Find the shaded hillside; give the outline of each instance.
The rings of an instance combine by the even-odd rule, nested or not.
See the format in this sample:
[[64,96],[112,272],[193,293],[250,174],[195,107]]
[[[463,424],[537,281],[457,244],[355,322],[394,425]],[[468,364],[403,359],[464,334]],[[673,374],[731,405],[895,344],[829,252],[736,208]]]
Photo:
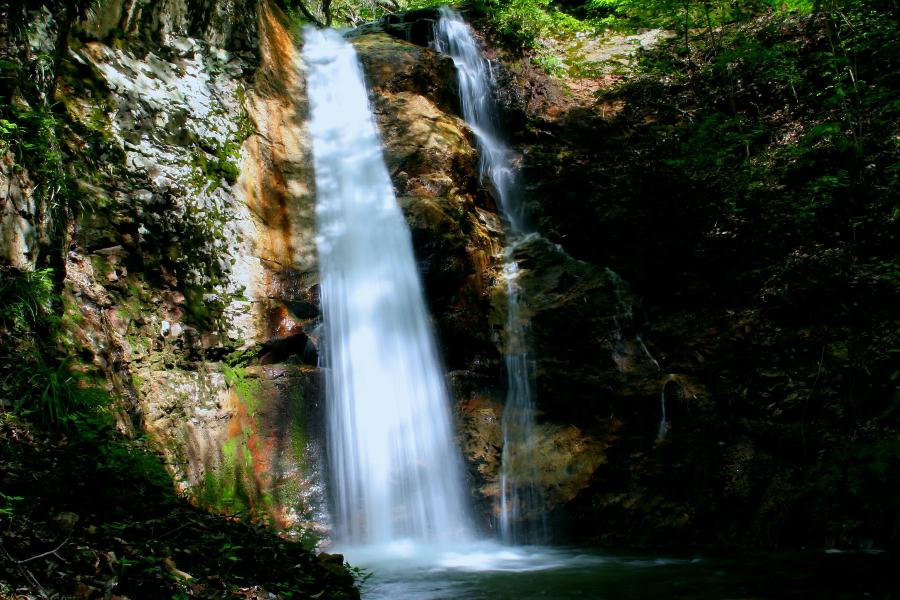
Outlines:
[[65,435],[50,435],[4,417],[0,430],[0,477],[4,483],[0,498],[0,597],[17,597],[27,589],[40,598],[56,595],[81,598],[125,597],[138,598],[272,598],[359,598],[353,579],[339,555],[315,555],[309,546],[282,539],[265,523],[252,524],[205,511],[176,496],[169,476],[158,457],[147,452],[146,441],[125,441],[103,421],[79,418]]
[[535,215],[542,228],[575,256],[618,271],[639,297],[642,338],[664,372],[692,382],[667,384],[669,435],[657,441],[654,422],[660,417],[659,396],[608,402],[608,409],[581,414],[586,423],[598,415],[625,416],[619,442],[573,514],[573,532],[584,532],[584,522],[594,523],[594,535],[610,541],[659,543],[686,542],[840,545],[895,544],[900,537],[898,487],[890,474],[900,466],[900,363],[898,224],[900,107],[895,13],[859,2],[842,11],[804,16],[768,16],[726,27],[693,30],[689,48],[681,37],[642,54],[636,74],[609,78],[591,106],[537,88],[516,129]]

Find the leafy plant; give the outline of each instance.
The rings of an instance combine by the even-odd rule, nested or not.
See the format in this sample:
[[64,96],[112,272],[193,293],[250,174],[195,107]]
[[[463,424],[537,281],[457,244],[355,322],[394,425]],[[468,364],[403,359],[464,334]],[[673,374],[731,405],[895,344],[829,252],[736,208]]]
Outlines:
[[60,329],[60,319],[53,309],[56,289],[53,269],[45,268],[34,272],[0,269],[0,335],[5,333],[6,343],[0,354],[0,378],[12,401],[12,408],[21,415],[49,427],[69,428],[73,416],[92,411],[109,403],[108,393],[83,374],[78,372],[70,358],[56,353],[55,341]]
[[512,45],[528,49],[536,49],[540,47],[542,38],[552,35],[570,34],[576,31],[588,29],[588,25],[580,21],[571,15],[557,9],[550,0],[476,0],[473,4],[474,9],[487,17],[489,21]]
[[345,561],[344,567],[352,576],[357,586],[362,587],[375,573],[363,567],[355,566]]
[[15,272],[11,270],[0,270],[0,320],[6,327],[15,332],[28,332],[37,324],[49,318],[51,314],[54,294],[54,275],[51,267],[35,271]]
[[16,407],[21,413],[34,416],[39,421],[45,424],[67,427],[71,419],[76,415],[92,411],[109,403],[109,396],[105,390],[90,383],[81,375],[73,371],[71,363],[67,361],[61,361],[54,367],[41,366],[31,377],[30,384],[37,393],[21,399],[17,402]]
[[22,496],[7,495],[0,491],[0,522],[5,521],[9,523],[16,513],[17,507],[25,498]]

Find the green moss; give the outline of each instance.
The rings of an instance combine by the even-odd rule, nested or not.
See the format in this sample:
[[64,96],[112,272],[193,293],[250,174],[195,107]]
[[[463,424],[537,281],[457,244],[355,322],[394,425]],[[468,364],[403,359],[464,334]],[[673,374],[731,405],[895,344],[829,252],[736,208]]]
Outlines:
[[221,454],[221,465],[219,469],[209,468],[204,475],[204,482],[203,487],[198,495],[198,501],[203,505],[232,514],[239,514],[246,513],[250,505],[249,498],[243,475],[244,466],[242,458],[243,453],[239,453],[239,448],[244,442],[243,438],[230,438],[222,445]]
[[307,432],[308,425],[304,417],[303,392],[299,386],[291,386],[289,390],[289,403],[294,412],[290,423],[291,433],[290,437],[292,454],[296,465],[302,469],[306,469],[306,447],[308,439]]
[[260,403],[258,396],[260,388],[260,384],[258,380],[248,378],[246,371],[243,367],[238,366],[234,367],[227,365],[223,365],[223,371],[227,384],[233,388],[238,399],[245,407],[249,416],[254,417],[258,411]]
[[224,513],[266,520],[272,518],[269,510],[278,503],[269,490],[271,486],[269,481],[260,481],[254,469],[254,461],[249,442],[254,433],[250,427],[244,427],[238,435],[227,440],[222,445],[219,466],[210,468],[206,471],[201,489],[195,495],[200,504]]
[[134,354],[139,355],[143,355],[149,352],[152,347],[151,341],[146,337],[137,332],[133,334],[126,334],[125,339]]
[[114,268],[110,265],[108,260],[104,256],[96,255],[91,255],[90,259],[94,274],[95,280],[101,283],[101,284],[106,281],[109,274],[114,272]]
[[147,383],[145,379],[140,375],[138,373],[132,372],[131,377],[132,384],[135,389],[139,390],[143,388]]
[[224,144],[205,148],[206,151],[197,152],[190,161],[193,169],[189,182],[198,192],[211,193],[221,186],[223,180],[230,185],[235,184],[240,173],[240,152],[241,142],[228,141]]
[[226,356],[222,361],[231,368],[245,367],[255,360],[259,352],[258,347],[254,346],[254,347],[238,350],[236,350]]
[[[244,107],[245,93],[242,87],[238,87],[237,95],[239,112],[234,133],[227,139],[221,143],[214,139],[200,140],[200,152],[196,153],[192,159],[191,164],[193,168],[191,183],[197,190],[209,193],[218,188],[223,180],[230,185],[234,185],[240,174],[240,152],[244,141],[257,130]],[[212,111],[213,115],[233,118],[233,115],[226,114],[222,108],[217,108]]]
[[72,300],[70,296],[68,294],[63,295],[62,304],[62,316],[64,329],[67,329],[71,327],[80,327],[84,321],[84,316],[79,305]]

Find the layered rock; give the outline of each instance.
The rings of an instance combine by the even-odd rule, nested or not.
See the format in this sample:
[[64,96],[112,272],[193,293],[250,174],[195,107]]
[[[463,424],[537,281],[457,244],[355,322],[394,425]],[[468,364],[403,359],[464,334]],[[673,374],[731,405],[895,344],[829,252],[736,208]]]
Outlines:
[[[432,70],[447,68],[426,49],[409,45],[407,38],[425,46],[435,15],[427,10],[401,19],[385,18],[379,27],[368,26],[356,43],[374,90],[374,101],[385,142],[387,159],[413,231],[429,296],[448,361],[459,405],[462,447],[468,461],[474,501],[486,515],[493,515],[498,505],[504,383],[500,358],[505,350],[507,287],[502,270],[503,229],[493,200],[472,171],[475,157],[466,150],[455,152],[437,136],[440,131],[460,130],[471,145],[471,135],[455,115],[436,116],[436,109],[459,111],[431,82],[434,76],[420,76],[422,63],[436,63]],[[588,487],[597,468],[606,462],[606,449],[615,439],[620,420],[597,421],[596,414],[632,414],[645,398],[657,398],[667,377],[635,336],[629,287],[613,272],[570,257],[564,249],[535,234],[518,245],[515,252],[523,301],[521,310],[531,336],[529,349],[536,365],[537,404],[542,414],[535,431],[540,462],[536,486],[546,512],[557,512]],[[425,90],[432,102],[418,96]],[[539,515],[522,515],[529,520]]]
[[455,105],[453,62],[428,49],[399,40],[382,33],[369,33],[355,39],[354,43],[373,91],[373,105],[384,145],[385,158],[401,205],[411,228],[416,255],[431,310],[448,365],[452,369],[469,369],[474,364],[496,363],[498,357],[492,344],[487,320],[489,288],[496,275],[496,256],[500,248],[501,225],[490,201],[479,188],[475,168],[477,159],[471,134],[463,121],[449,109]]
[[[66,256],[67,323],[73,334],[70,345],[127,400],[125,409],[158,443],[180,487],[203,503],[231,512],[247,511],[287,527],[303,522],[307,530],[323,521],[324,492],[318,474],[317,418],[318,376],[302,363],[316,363],[313,329],[317,313],[312,173],[306,136],[304,86],[296,44],[285,16],[266,3],[217,4],[204,15],[182,2],[146,7],[112,3],[82,28],[83,43],[74,43],[58,92],[76,129],[90,135],[92,170],[80,183],[90,207],[73,231],[73,245]],[[271,364],[290,359],[295,364],[262,368],[244,367],[255,359]],[[119,423],[127,429],[131,421],[123,413]]]

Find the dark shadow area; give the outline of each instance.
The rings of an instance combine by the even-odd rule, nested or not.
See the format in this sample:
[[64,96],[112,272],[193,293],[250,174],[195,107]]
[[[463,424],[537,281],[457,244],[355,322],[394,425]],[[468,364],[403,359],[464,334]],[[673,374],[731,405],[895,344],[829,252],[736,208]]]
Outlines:
[[7,420],[0,431],[2,498],[2,537],[0,577],[13,587],[97,599],[109,594],[150,599],[184,596],[207,598],[268,598],[269,593],[299,597],[358,598],[352,578],[344,569],[340,558],[313,555],[299,544],[281,538],[265,526],[216,515],[193,506],[174,494],[171,480],[157,457],[146,450],[141,442],[124,440],[104,425],[87,421],[79,422],[68,435],[49,435]]
[[[617,272],[640,300],[634,319],[664,373],[683,373],[694,387],[666,388],[671,426],[663,441],[650,434],[660,415],[660,395],[618,399],[611,413],[584,415],[585,427],[607,418],[621,420],[607,463],[598,470],[592,484],[572,506],[571,533],[596,542],[656,545],[698,544],[896,548],[900,535],[898,483],[887,474],[900,468],[900,405],[897,394],[898,292],[896,204],[898,160],[894,135],[898,107],[883,102],[900,91],[895,62],[886,48],[897,48],[896,22],[872,11],[851,16],[769,17],[723,31],[717,49],[697,38],[688,54],[668,46],[644,53],[642,74],[599,92],[594,106],[572,108],[551,120],[522,111],[517,143],[526,149],[523,169],[538,227],[575,257]],[[582,388],[564,400],[578,407],[602,395]]]

